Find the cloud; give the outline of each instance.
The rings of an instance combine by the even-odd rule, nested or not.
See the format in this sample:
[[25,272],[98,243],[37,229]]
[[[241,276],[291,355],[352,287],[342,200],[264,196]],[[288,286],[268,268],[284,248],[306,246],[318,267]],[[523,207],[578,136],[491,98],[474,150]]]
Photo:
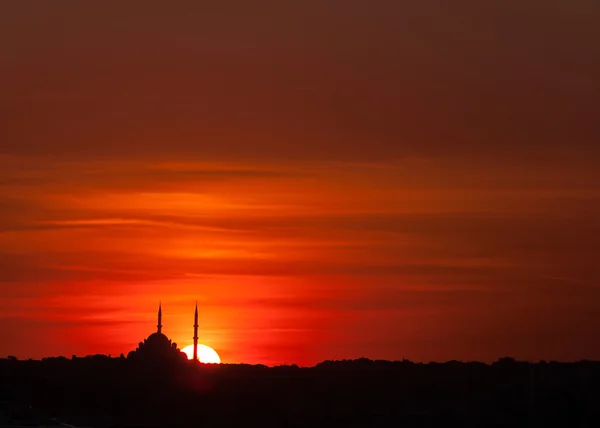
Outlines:
[[238,229],[203,226],[191,221],[159,221],[147,219],[138,219],[132,218],[128,219],[122,218],[100,218],[98,219],[64,220],[44,221],[35,223],[30,226],[34,229],[59,229],[96,228],[100,229],[104,228],[119,227],[131,228],[132,227],[155,228],[174,228],[185,229],[195,231],[217,233],[243,233],[248,231]]

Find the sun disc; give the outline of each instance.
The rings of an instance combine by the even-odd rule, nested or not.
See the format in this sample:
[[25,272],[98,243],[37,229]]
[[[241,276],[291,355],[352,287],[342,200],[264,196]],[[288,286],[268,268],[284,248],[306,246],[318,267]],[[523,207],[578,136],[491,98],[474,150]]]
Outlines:
[[[198,360],[203,363],[220,364],[221,360],[217,352],[212,348],[206,345],[198,344],[197,347]],[[182,349],[182,350],[187,356],[189,360],[193,359],[194,345],[190,345]]]

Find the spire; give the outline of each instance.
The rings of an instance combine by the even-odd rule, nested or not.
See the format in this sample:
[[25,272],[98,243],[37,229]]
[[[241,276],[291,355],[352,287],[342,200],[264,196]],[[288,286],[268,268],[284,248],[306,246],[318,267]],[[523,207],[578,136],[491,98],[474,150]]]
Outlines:
[[160,334],[162,333],[162,307],[161,302],[159,302],[158,319],[157,329],[157,333]]
[[198,339],[198,305],[196,300],[196,305],[194,319],[194,335],[193,339],[194,343],[193,348],[193,361],[197,361],[198,357],[197,353]]

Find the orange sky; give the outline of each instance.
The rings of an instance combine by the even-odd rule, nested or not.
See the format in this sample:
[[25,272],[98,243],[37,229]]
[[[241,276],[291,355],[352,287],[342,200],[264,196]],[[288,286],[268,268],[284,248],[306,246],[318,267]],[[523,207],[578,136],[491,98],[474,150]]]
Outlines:
[[191,343],[194,303],[200,306],[200,341],[215,348],[225,362],[313,364],[325,359],[366,357],[423,360],[475,359],[489,361],[505,355],[534,359],[600,358],[597,332],[600,327],[600,174],[598,170],[600,126],[593,108],[600,98],[599,10],[595,2],[577,1],[567,4],[528,0],[483,7],[473,0],[449,7],[426,1],[413,6],[384,1],[367,11],[356,1],[244,5],[173,7],[146,1],[143,6],[78,3],[0,4],[0,354],[22,357],[127,352],[155,329],[158,300],[162,300],[164,332],[182,347]]

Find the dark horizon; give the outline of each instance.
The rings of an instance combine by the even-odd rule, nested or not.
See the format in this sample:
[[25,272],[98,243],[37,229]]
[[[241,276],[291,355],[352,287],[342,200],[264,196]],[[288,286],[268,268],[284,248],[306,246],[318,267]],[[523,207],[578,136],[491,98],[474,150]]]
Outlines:
[[[393,364],[400,364],[404,363],[409,364],[424,365],[451,364],[455,363],[464,364],[478,364],[488,366],[508,361],[517,363],[538,364],[572,364],[587,363],[600,364],[600,360],[583,359],[567,361],[550,360],[544,359],[533,361],[516,359],[507,354],[490,362],[471,360],[457,360],[453,359],[442,361],[414,361],[407,358],[406,359],[390,360],[374,359],[364,356],[355,358],[323,360],[313,365],[302,365],[291,362],[285,362],[281,364],[273,365],[268,365],[260,363],[231,362],[211,363],[198,362],[199,365],[218,367],[219,366],[251,366],[271,368],[290,368],[294,367],[301,368],[314,368],[327,364],[348,363],[359,362]],[[66,355],[47,356],[37,359],[30,358],[22,359],[12,355],[0,356],[0,360],[13,360],[21,362],[41,362],[45,360],[64,360],[101,358],[116,359],[127,358],[127,354],[123,353],[117,356],[110,354],[103,354],[78,355],[64,356]],[[187,362],[192,363],[191,358]]]
[[439,364],[421,364],[405,361],[395,363],[365,360],[326,362],[312,368],[255,366],[234,364],[216,365],[194,364],[190,361],[93,357],[71,360],[53,359],[37,362],[0,359],[0,426],[57,426],[57,420],[65,423],[96,428],[189,427],[280,427],[285,426],[342,427],[346,428],[400,426],[408,428],[449,426],[526,428],[553,426],[584,427],[597,426],[600,416],[597,405],[599,398],[600,362],[559,363],[555,362],[532,364],[507,358],[492,364],[450,362]]

